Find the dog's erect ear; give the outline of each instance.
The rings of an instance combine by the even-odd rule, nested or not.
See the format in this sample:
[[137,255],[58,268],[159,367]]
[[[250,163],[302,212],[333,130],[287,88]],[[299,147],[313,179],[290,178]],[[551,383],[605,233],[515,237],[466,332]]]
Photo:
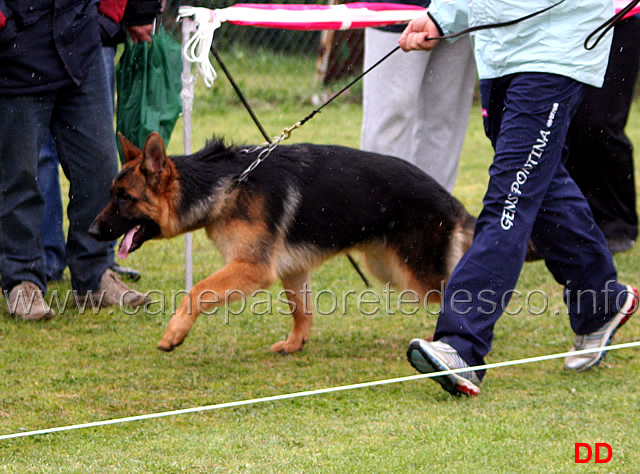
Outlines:
[[167,158],[163,141],[160,135],[156,132],[152,132],[147,139],[144,146],[143,155],[142,169],[147,179],[148,184],[153,187],[158,184],[166,163]]
[[118,132],[118,135],[123,152],[125,162],[133,161],[134,160],[142,155],[142,150],[135,145],[130,141],[120,132]]

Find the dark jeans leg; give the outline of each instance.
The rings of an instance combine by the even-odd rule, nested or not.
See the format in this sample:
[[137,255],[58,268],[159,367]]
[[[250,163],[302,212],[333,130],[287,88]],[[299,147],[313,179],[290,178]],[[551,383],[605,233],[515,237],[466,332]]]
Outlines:
[[44,204],[37,182],[37,165],[40,148],[46,135],[55,98],[52,93],[38,96],[0,96],[0,155],[2,162],[0,169],[0,186],[2,190],[0,194],[0,270],[3,291],[7,292],[22,281],[30,281],[39,286],[41,290],[46,291],[46,266],[41,238],[41,228],[44,210]]
[[81,293],[98,289],[101,275],[114,261],[113,251],[109,242],[98,242],[89,236],[88,229],[93,220],[108,202],[110,186],[117,172],[117,162],[111,105],[102,55],[96,54],[87,76],[80,86],[62,89],[57,94],[51,124],[51,131],[56,143],[59,160],[70,183],[68,212],[69,224],[67,243],[67,260],[71,272],[73,288]]
[[45,205],[44,215],[42,225],[42,240],[45,253],[47,279],[57,281],[62,279],[64,269],[66,265],[65,246],[65,238],[63,226],[63,214],[60,183],[59,166],[54,140],[48,132],[44,143],[40,150],[38,165],[38,183]]

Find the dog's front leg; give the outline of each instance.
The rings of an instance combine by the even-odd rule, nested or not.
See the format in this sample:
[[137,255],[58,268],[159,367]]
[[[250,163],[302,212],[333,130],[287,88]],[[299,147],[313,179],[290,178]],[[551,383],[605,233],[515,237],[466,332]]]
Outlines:
[[310,274],[307,272],[281,278],[288,299],[293,318],[293,327],[287,339],[288,340],[278,342],[271,346],[270,350],[274,352],[285,353],[290,353],[302,350],[309,337],[310,330],[313,320],[313,315],[311,281]]
[[164,335],[158,344],[158,348],[164,351],[170,351],[182,343],[200,313],[211,309],[251,295],[256,290],[266,288],[274,282],[275,278],[273,270],[267,266],[245,261],[231,261],[224,267],[212,275],[196,284],[183,299],[175,314],[171,318]]

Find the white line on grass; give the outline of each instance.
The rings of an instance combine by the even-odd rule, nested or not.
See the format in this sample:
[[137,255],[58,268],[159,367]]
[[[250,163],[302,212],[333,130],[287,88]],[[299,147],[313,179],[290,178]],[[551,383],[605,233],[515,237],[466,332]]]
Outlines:
[[640,347],[640,341],[636,341],[599,348],[580,350],[540,356],[516,360],[493,363],[452,370],[394,378],[348,385],[265,397],[176,410],[127,417],[51,428],[0,435],[0,440],[32,436],[79,429],[117,424],[191,413],[207,411],[291,399],[376,386],[416,380],[471,371],[484,370],[543,361],[603,351],[609,351],[636,347]]

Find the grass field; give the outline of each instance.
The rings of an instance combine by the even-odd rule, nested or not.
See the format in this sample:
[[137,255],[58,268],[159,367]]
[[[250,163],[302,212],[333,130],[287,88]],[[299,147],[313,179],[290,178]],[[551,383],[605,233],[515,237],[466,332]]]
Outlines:
[[[632,349],[611,353],[601,367],[583,374],[567,373],[559,360],[493,370],[487,373],[480,398],[452,398],[431,381],[424,380],[230,409],[0,441],[0,470],[7,472],[399,472],[421,469],[437,472],[636,472],[640,471],[639,407],[640,351]],[[303,352],[285,356],[269,353],[268,346],[287,335],[291,317],[278,314],[222,314],[201,317],[183,346],[168,355],[154,349],[172,312],[170,304],[154,313],[130,315],[118,309],[103,309],[98,315],[70,310],[46,323],[15,322],[1,305],[0,320],[0,435],[343,385],[415,374],[404,354],[410,338],[432,334],[436,319],[423,309],[412,315],[358,312],[352,301],[345,312],[317,316],[311,340]],[[517,288],[524,294],[539,290],[549,295],[548,308],[540,314],[505,315],[497,325],[494,346],[488,363],[567,351],[571,347],[572,335],[561,299],[561,290],[541,263],[526,264]],[[230,99],[216,103],[212,92],[199,90],[194,121],[194,150],[216,133],[240,142],[263,142],[261,137],[242,108]],[[183,288],[183,239],[149,242],[125,262],[144,274],[137,288],[171,293]],[[492,149],[481,129],[480,110],[473,109],[455,194],[473,213],[479,213]],[[361,114],[357,102],[339,100],[294,134],[292,140],[358,146]],[[293,100],[282,91],[258,102],[256,111],[273,136],[311,111],[311,104],[299,94]],[[363,284],[344,258],[335,259],[315,270],[314,290],[364,290]],[[201,279],[221,266],[222,260],[200,231],[194,235],[194,278]],[[607,465],[574,465],[574,446],[576,442],[610,444],[614,456]],[[640,284],[639,249],[616,256],[621,281]],[[640,321],[632,320],[618,335],[616,342],[640,341]],[[640,110],[636,104],[628,129],[635,143],[640,146]],[[169,150],[178,154],[182,146],[180,122]],[[70,290],[68,273],[63,282],[51,285],[50,290]],[[263,76],[262,82],[276,81],[275,76]],[[222,77],[215,87],[226,87]]]

